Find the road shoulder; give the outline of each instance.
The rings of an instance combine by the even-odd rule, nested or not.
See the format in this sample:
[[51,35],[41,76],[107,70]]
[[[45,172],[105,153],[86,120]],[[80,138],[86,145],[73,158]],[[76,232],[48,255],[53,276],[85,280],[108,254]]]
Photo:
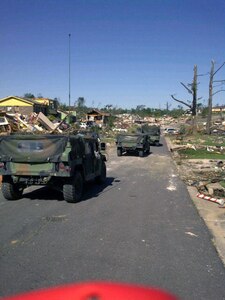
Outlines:
[[[225,265],[225,217],[224,219],[225,213],[225,207],[220,207],[218,204],[211,202],[205,200],[197,197],[198,191],[196,187],[191,186],[187,186],[187,189],[192,200],[200,216],[204,221],[212,235],[212,241],[224,265]],[[165,137],[166,142],[168,150],[171,151],[172,147],[172,143],[171,143],[170,139]]]

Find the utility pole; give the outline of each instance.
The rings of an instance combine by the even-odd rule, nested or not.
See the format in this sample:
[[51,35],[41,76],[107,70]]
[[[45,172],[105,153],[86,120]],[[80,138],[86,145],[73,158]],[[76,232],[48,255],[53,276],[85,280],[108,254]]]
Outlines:
[[210,78],[209,83],[209,91],[208,108],[208,114],[207,119],[206,130],[207,134],[210,134],[211,132],[211,128],[212,112],[212,105],[213,89],[213,85],[214,69],[214,64],[215,64],[213,60],[212,59],[211,64]]
[[170,109],[171,103],[170,105],[168,101],[166,104],[166,108],[167,114],[169,111],[169,107]]

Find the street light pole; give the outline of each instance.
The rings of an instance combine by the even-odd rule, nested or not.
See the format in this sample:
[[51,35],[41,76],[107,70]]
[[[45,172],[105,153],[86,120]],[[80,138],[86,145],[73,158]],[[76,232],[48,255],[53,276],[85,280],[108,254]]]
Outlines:
[[70,42],[71,34],[69,34],[69,113],[70,111],[70,102],[71,98],[70,89],[70,78],[71,80],[70,76],[71,78],[70,73]]

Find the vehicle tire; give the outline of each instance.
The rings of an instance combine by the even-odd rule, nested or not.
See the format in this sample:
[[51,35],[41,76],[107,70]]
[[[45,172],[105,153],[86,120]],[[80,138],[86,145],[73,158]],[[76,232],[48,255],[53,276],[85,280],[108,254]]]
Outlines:
[[122,149],[121,148],[117,148],[117,156],[122,156]]
[[151,153],[150,152],[150,143],[146,143],[146,149],[143,151],[147,154]]
[[96,178],[96,183],[101,184],[105,182],[106,180],[106,166],[105,162],[102,162],[101,170],[101,174],[97,177]]
[[150,154],[150,146],[149,146],[146,151],[147,154]]
[[158,148],[160,144],[159,141],[156,141],[155,144]]
[[83,187],[84,181],[83,183],[83,178],[80,172],[76,172],[76,173],[71,183],[69,184],[64,184],[63,187],[63,194],[64,200],[70,203],[75,203],[80,201],[83,193]]
[[17,200],[21,198],[23,193],[23,188],[18,186],[18,184],[13,183],[12,179],[7,179],[2,182],[2,188],[1,186],[3,196],[8,200]]
[[143,150],[139,150],[139,157],[143,157],[144,155],[144,151]]

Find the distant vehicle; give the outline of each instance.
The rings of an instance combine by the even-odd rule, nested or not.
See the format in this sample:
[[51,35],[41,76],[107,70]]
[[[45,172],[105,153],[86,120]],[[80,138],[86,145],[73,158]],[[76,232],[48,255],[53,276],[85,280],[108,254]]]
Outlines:
[[159,146],[160,136],[160,126],[154,125],[148,126],[150,125],[144,124],[146,125],[143,125],[137,130],[148,135],[150,144],[153,145]]
[[178,130],[174,128],[165,128],[164,133],[167,134],[178,134]]
[[141,158],[142,157],[143,157],[145,153],[148,154],[150,153],[150,145],[148,137],[148,136],[149,135],[140,133],[138,134],[120,134],[118,135],[116,140],[117,150],[117,156],[122,156],[123,152],[128,152],[126,153],[133,152],[137,152]]
[[1,188],[3,196],[8,200],[16,200],[22,198],[23,191],[26,187],[34,185],[42,185],[57,189],[62,191],[65,201],[74,203],[78,201],[82,198],[84,182],[94,180],[98,183],[103,183],[106,179],[106,157],[102,154],[101,149],[105,149],[105,143],[99,143],[98,139],[90,136],[72,135],[44,135],[12,134],[14,135],[2,136],[0,140],[0,175],[2,175],[2,186]]

